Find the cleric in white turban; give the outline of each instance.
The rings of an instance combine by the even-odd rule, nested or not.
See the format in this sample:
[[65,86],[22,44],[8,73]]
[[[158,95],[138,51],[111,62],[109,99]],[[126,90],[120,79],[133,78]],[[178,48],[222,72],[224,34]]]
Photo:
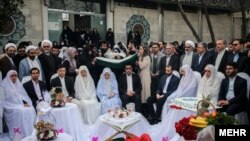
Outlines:
[[17,48],[15,44],[13,43],[8,43],[6,44],[4,50],[5,48],[5,52],[9,47],[14,47],[16,49]]
[[180,59],[180,67],[184,65],[189,65],[190,67],[192,66],[193,56],[194,56],[193,49],[195,48],[195,44],[194,42],[190,40],[186,40],[184,48],[185,48],[185,54],[182,55]]
[[37,48],[37,47],[33,45],[28,45],[30,46],[26,47],[25,52],[26,54],[32,49],[36,50]]

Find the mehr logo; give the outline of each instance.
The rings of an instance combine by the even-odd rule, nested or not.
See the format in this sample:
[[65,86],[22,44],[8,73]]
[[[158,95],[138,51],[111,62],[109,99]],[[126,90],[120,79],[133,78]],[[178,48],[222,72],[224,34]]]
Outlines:
[[247,136],[246,131],[246,129],[219,129],[219,136]]

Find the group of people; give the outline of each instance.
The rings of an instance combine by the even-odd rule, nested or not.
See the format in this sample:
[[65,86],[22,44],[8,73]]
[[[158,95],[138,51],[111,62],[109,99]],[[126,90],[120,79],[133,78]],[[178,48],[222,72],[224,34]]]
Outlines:
[[[222,107],[221,111],[231,115],[235,115],[245,111],[249,113],[249,76],[247,80],[236,75],[239,71],[249,75],[249,67],[250,49],[246,55],[242,51],[244,44],[241,39],[236,39],[231,42],[234,49],[231,53],[226,50],[227,44],[225,40],[217,39],[215,49],[208,51],[205,43],[198,43],[197,48],[193,41],[187,40],[184,45],[185,53],[180,55],[177,48],[171,43],[165,44],[164,42],[152,43],[148,46],[140,44],[136,46],[133,41],[129,41],[128,45],[124,51],[127,56],[137,54],[137,61],[126,64],[119,70],[97,65],[95,57],[109,57],[106,55],[112,48],[108,42],[101,42],[99,53],[88,48],[83,48],[84,52],[80,53],[73,47],[66,47],[61,49],[60,53],[53,53],[53,44],[48,40],[42,40],[40,49],[33,45],[25,45],[19,44],[18,49],[14,43],[7,43],[4,48],[5,52],[0,58],[0,69],[2,76],[0,87],[2,102],[4,122],[7,124],[11,137],[13,137],[13,128],[19,127],[25,137],[32,133],[33,123],[28,124],[25,120],[34,121],[36,113],[35,109],[38,102],[44,100],[44,92],[49,91],[54,87],[61,87],[65,90],[64,94],[67,98],[67,102],[75,103],[80,110],[85,123],[93,125],[100,115],[108,112],[116,107],[124,107],[131,102],[135,103],[135,111],[142,113],[153,124],[160,123],[156,125],[158,129],[170,127],[160,134],[171,135],[174,125],[182,116],[172,112],[168,105],[176,98],[181,97],[197,97],[201,98],[211,96],[214,100],[218,101],[218,105]],[[123,48],[125,46],[120,44],[119,47]],[[19,54],[15,54],[17,48]],[[156,108],[153,106],[156,102]],[[195,47],[197,51],[194,52]]]

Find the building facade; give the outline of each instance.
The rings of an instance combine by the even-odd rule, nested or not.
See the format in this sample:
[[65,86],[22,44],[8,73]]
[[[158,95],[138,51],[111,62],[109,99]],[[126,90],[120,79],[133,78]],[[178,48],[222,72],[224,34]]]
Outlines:
[[[17,43],[24,40],[31,41],[36,45],[40,40],[47,39],[60,42],[61,33],[64,25],[68,25],[74,32],[74,28],[85,29],[91,29],[95,28],[100,32],[101,39],[105,39],[105,34],[108,28],[113,28],[115,35],[115,42],[120,41],[126,43],[127,35],[129,31],[139,31],[142,36],[142,42],[159,41],[163,41],[167,42],[172,41],[180,41],[190,39],[196,41],[191,31],[185,22],[178,9],[177,4],[170,0],[168,2],[160,0],[149,0],[145,1],[139,0],[135,2],[131,0],[50,0],[24,0],[25,4],[24,8],[22,10],[22,16],[12,18],[15,22],[15,27],[10,34],[0,35],[0,46],[3,46],[8,40],[12,40]],[[241,38],[241,13],[236,13],[231,9],[230,5],[226,5],[223,7],[222,3],[218,5],[208,7],[209,13],[216,39],[219,38],[226,39],[228,42],[234,38]],[[187,3],[191,1],[183,0],[183,7],[186,14],[192,25],[200,37],[204,42],[211,42],[211,39],[206,19],[199,4],[199,0],[193,1],[193,3]],[[250,32],[250,13],[246,11],[248,24],[247,28],[247,32]],[[224,2],[225,0],[219,2]]]

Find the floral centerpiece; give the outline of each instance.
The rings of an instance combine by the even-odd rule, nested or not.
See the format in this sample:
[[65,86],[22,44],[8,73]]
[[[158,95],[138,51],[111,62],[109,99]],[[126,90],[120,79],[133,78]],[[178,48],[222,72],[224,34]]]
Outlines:
[[50,91],[51,95],[51,99],[52,99],[50,104],[52,108],[53,107],[61,107],[65,106],[64,98],[64,94],[63,93],[62,88],[56,87],[57,88],[52,88],[51,93]]
[[178,122],[175,123],[176,132],[181,136],[183,136],[185,140],[195,140],[199,131],[205,128],[209,125],[233,125],[237,124],[237,122],[234,117],[223,113],[215,112],[210,113],[206,112],[201,116],[192,115],[188,117],[185,117]]
[[211,103],[207,105],[206,102],[208,101],[201,100],[197,105],[201,104],[201,108],[198,108],[198,105],[197,107],[197,115],[192,115],[188,117],[185,117],[178,122],[175,123],[176,132],[181,136],[183,136],[185,140],[195,140],[197,137],[198,132],[209,125],[233,125],[237,124],[237,122],[234,117],[223,113],[216,112],[216,109],[214,109],[214,111],[209,113],[207,109]]
[[57,132],[54,128],[54,125],[48,122],[46,122],[42,120],[38,122],[35,125],[36,132],[36,136],[38,140],[49,140],[54,139],[56,138],[58,133]]

